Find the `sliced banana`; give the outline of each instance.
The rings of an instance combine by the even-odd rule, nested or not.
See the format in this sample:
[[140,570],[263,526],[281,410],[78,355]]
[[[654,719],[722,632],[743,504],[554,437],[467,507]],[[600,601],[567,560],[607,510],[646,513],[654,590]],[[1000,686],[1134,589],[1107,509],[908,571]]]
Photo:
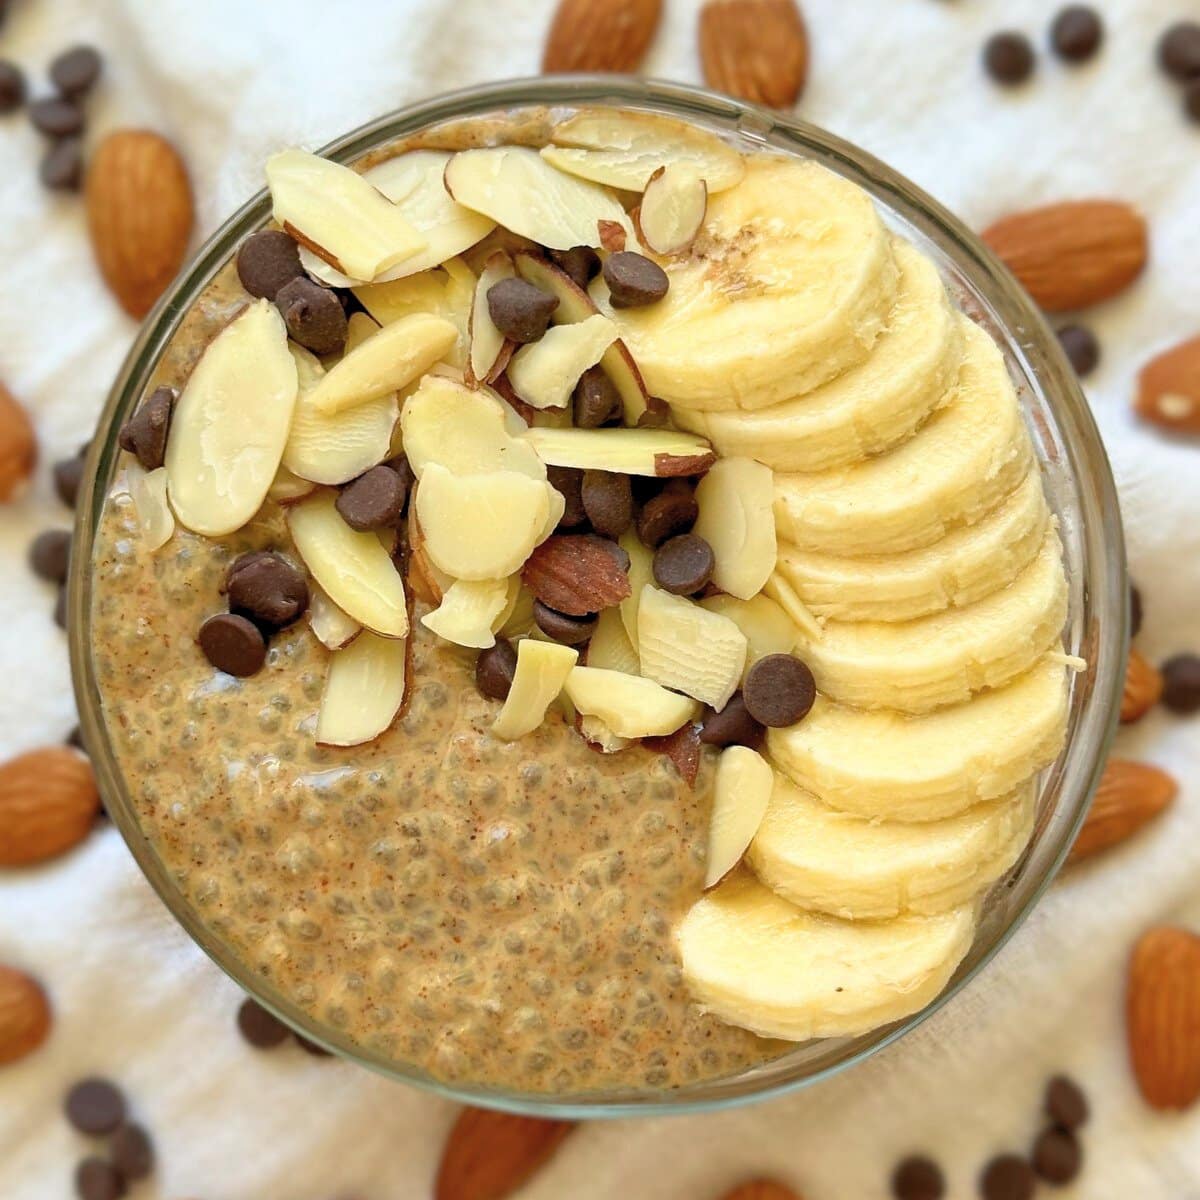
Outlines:
[[959,380],[949,401],[933,414],[914,436],[887,453],[855,465],[812,474],[776,475],[775,515],[780,538],[807,550],[852,557],[903,552],[932,544],[956,527],[975,523],[996,506],[1027,474],[1032,456],[1030,441],[1003,357],[989,335],[962,316],[965,347]]
[[[814,163],[762,156],[747,160],[745,177],[738,185],[711,198],[704,226],[687,258],[663,261],[671,281],[668,295],[657,304],[612,312],[626,343],[651,393],[678,407],[705,410],[756,409],[796,397],[866,359],[894,304],[897,273],[889,238],[866,192]],[[611,311],[602,281],[593,286],[593,297],[604,311]]]
[[1035,813],[1036,788],[1029,782],[1013,794],[977,805],[956,816],[920,823],[875,820],[843,813],[827,806],[777,773],[769,805],[748,852],[748,863],[762,882],[796,906],[851,920],[886,919],[906,913],[933,914],[957,907],[983,892],[1015,863],[1029,840]]
[[962,331],[933,262],[909,244],[897,241],[893,246],[899,273],[897,296],[886,325],[866,359],[808,394],[750,412],[703,412],[680,407],[674,413],[678,425],[709,438],[723,456],[745,455],[780,471],[813,472],[846,465],[885,451],[912,434],[946,396],[956,379],[962,354]]
[[1065,738],[1068,703],[1068,677],[1064,666],[1051,654],[1006,687],[978,694],[965,703],[916,717],[888,710],[867,711],[838,705],[820,694],[806,718],[797,725],[768,732],[769,756],[779,769],[831,807],[873,818],[912,821],[935,820],[956,814],[977,803],[1010,793],[1054,760]]
[[919,1011],[942,991],[972,943],[976,922],[975,906],[967,905],[932,916],[906,916],[887,921],[849,922],[796,908],[745,873],[738,873],[694,905],[677,932],[685,978],[697,1003],[715,1016],[765,1036],[795,1041],[859,1034]]

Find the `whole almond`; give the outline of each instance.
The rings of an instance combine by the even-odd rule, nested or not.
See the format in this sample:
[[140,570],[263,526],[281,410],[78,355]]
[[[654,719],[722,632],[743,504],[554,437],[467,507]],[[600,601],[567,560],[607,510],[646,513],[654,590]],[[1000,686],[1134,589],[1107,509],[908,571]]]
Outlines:
[[51,1012],[45,993],[39,984],[28,975],[13,968],[0,965],[0,1065],[14,1062],[26,1056],[43,1043],[49,1032],[51,1023]]
[[1143,270],[1149,253],[1146,222],[1130,205],[1115,200],[1065,201],[1021,212],[999,220],[984,231],[982,238],[1000,258],[1043,310],[1054,312],[1084,308],[1115,296],[1131,284]]
[[758,1179],[743,1184],[727,1193],[722,1200],[801,1200],[799,1194],[785,1185],[769,1179]]
[[194,222],[193,200],[187,171],[176,149],[162,136],[146,130],[124,130],[108,135],[92,155],[86,181],[86,206],[93,251],[105,281],[127,313],[139,319],[145,316],[178,272],[186,253]]
[[659,26],[662,12],[662,0],[560,0],[545,45],[542,68],[546,73],[583,72],[632,73],[640,66]]
[[19,497],[30,477],[37,462],[37,444],[32,424],[26,411],[4,386],[0,384],[0,503],[7,502]]
[[806,83],[809,60],[809,44],[806,26],[795,0],[708,0],[699,16],[699,51],[705,81],[711,88],[745,100],[775,108],[788,108],[796,103]]
[[1157,704],[1162,694],[1164,682],[1161,672],[1135,649],[1130,649],[1120,712],[1121,723],[1132,723],[1139,720]]
[[1126,1013],[1128,1046],[1133,1070],[1143,1098],[1156,1109],[1184,1109],[1192,1105],[1200,1095],[1200,937],[1183,929],[1158,926],[1143,935],[1134,948],[1129,969]]
[[573,616],[588,616],[616,604],[631,595],[631,586],[627,572],[617,560],[616,553],[621,553],[615,544],[593,535],[554,535],[537,547],[526,562],[522,574],[523,581],[538,600],[556,611]]
[[455,1123],[443,1152],[434,1191],[435,1200],[501,1200],[522,1186],[552,1155],[575,1126],[569,1122],[538,1119],[476,1108],[465,1108]]
[[1170,431],[1186,433],[1200,433],[1200,335],[1164,351],[1145,365],[1139,374],[1136,410],[1141,417]]
[[1178,784],[1168,773],[1152,765],[1129,760],[1111,759],[1106,766],[1084,823],[1067,859],[1069,864],[1086,859],[1126,840],[1172,803],[1178,791]]
[[0,868],[37,863],[61,854],[81,841],[92,828],[99,805],[99,795],[92,769],[86,758],[67,747],[51,747],[22,754],[0,766]]

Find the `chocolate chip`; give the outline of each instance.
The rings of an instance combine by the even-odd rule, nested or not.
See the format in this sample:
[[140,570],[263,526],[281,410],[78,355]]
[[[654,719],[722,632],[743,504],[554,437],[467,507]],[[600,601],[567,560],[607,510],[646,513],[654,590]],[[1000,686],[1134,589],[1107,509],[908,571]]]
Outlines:
[[1163,33],[1158,44],[1158,60],[1161,67],[1169,76],[1181,82],[1200,77],[1200,23],[1192,21],[1182,21],[1171,26]]
[[1008,1154],[996,1157],[987,1164],[980,1178],[980,1191],[985,1200],[1031,1200],[1036,1186],[1036,1177],[1031,1167],[1022,1159],[1015,1155]]
[[56,493],[62,502],[69,508],[75,508],[78,492],[84,475],[86,446],[77,456],[59,461],[51,468]]
[[118,438],[121,448],[135,455],[142,467],[147,471],[152,471],[163,466],[171,417],[178,395],[175,389],[163,386],[156,389],[151,395],[122,426]]
[[1052,1128],[1044,1131],[1035,1141],[1031,1156],[1033,1169],[1037,1176],[1049,1183],[1059,1185],[1071,1182],[1078,1174],[1082,1165],[1082,1152],[1079,1142],[1072,1132],[1057,1128]]
[[924,1156],[917,1155],[908,1157],[898,1164],[892,1176],[891,1187],[896,1200],[940,1200],[945,1194],[945,1180],[942,1170],[934,1161]]
[[476,662],[476,686],[480,693],[487,698],[502,701],[508,696],[516,670],[517,652],[512,643],[505,639],[499,637],[493,646],[481,651]]
[[252,998],[247,997],[242,1003],[237,1012],[237,1026],[240,1033],[247,1043],[258,1049],[266,1049],[275,1047],[283,1043],[291,1035],[291,1030],[281,1021]]
[[134,1123],[124,1123],[114,1133],[108,1145],[113,1164],[126,1182],[142,1179],[150,1174],[154,1164],[154,1153],[152,1143],[145,1129]]
[[654,261],[634,252],[622,251],[609,256],[603,267],[603,276],[609,288],[612,307],[619,309],[645,306],[661,300],[669,290],[669,280],[665,272]]
[[316,1043],[298,1034],[294,1034],[294,1039],[297,1044],[303,1051],[311,1056],[321,1058],[328,1057],[332,1057],[332,1053],[328,1050]]
[[1104,32],[1102,20],[1095,10],[1088,5],[1069,5],[1060,11],[1051,25],[1051,45],[1060,58],[1073,63],[1083,62],[1094,56],[1102,43]]
[[275,303],[284,319],[290,338],[319,356],[337,353],[344,348],[348,331],[348,319],[341,301],[335,292],[314,282],[306,277],[294,279],[279,289],[275,297]]
[[98,1078],[88,1078],[74,1085],[68,1093],[65,1102],[65,1112],[68,1120],[79,1132],[90,1135],[101,1135],[110,1133],[124,1120],[126,1113],[126,1102],[120,1090],[109,1081]]
[[1078,376],[1082,378],[1091,373],[1099,363],[1100,355],[1099,343],[1090,329],[1079,325],[1068,325],[1058,330],[1057,335],[1063,350]]
[[989,75],[997,82],[1005,86],[1013,86],[1024,82],[1033,72],[1035,60],[1033,48],[1029,40],[1025,35],[1015,32],[1003,32],[993,35],[984,46],[984,65]]
[[1131,635],[1135,637],[1141,630],[1143,623],[1143,601],[1141,593],[1137,586],[1131,581],[1129,586],[1130,590],[1129,599]]
[[342,489],[334,505],[348,526],[361,532],[393,528],[399,521],[404,511],[408,496],[408,490],[399,474],[384,464],[371,469]]
[[571,646],[580,645],[589,640],[596,630],[598,623],[598,614],[592,614],[578,617],[562,613],[544,604],[539,600],[535,600],[533,606],[533,615],[536,624],[548,637],[557,642]]
[[638,514],[636,524],[639,538],[647,547],[654,549],[670,537],[686,532],[691,529],[698,516],[698,506],[691,487],[685,480],[672,480],[662,491],[646,500]]
[[29,555],[30,566],[37,576],[49,582],[63,584],[67,577],[72,536],[68,530],[53,529],[44,531],[36,537],[30,548]]
[[720,712],[709,710],[702,723],[700,737],[702,743],[722,748],[731,745],[739,745],[758,750],[765,738],[765,728],[751,716],[746,706],[743,694],[739,691],[729,700]]
[[86,754],[87,750],[82,738],[80,727],[77,725],[71,731],[65,740],[65,744]]
[[587,518],[582,499],[583,470],[576,468],[548,466],[547,470],[548,482],[563,496],[565,504],[564,513],[557,528],[573,529],[583,525]]
[[696,534],[688,533],[670,538],[655,551],[652,568],[654,578],[661,588],[674,595],[691,596],[703,589],[710,580],[715,564],[712,548],[706,540]]
[[595,250],[587,246],[578,246],[565,251],[549,249],[548,254],[551,260],[583,290],[587,289],[588,285],[600,268],[600,260]]
[[1052,1078],[1047,1084],[1044,1100],[1045,1112],[1058,1127],[1069,1130],[1074,1130],[1086,1123],[1089,1115],[1089,1106],[1085,1095],[1076,1083],[1066,1076],[1059,1075]]
[[198,634],[200,648],[210,663],[218,670],[237,677],[246,677],[254,674],[265,664],[266,644],[263,634],[253,622],[239,614],[225,613],[208,618],[201,627]]
[[237,272],[242,285],[250,295],[274,301],[280,290],[293,281],[305,277],[296,242],[282,230],[263,229],[248,237],[240,246],[236,262]]
[[618,390],[604,370],[598,365],[590,368],[583,373],[573,393],[573,424],[579,428],[598,428],[620,419],[623,414],[623,403]]
[[98,1157],[90,1157],[81,1161],[76,1168],[75,1179],[75,1189],[80,1200],[118,1200],[126,1194],[126,1185],[120,1173],[113,1165]]
[[233,563],[228,572],[225,585],[231,610],[273,629],[283,628],[297,620],[308,607],[309,593],[305,575],[279,554],[272,552],[257,552],[242,556]]
[[78,98],[87,93],[96,83],[102,70],[102,60],[98,51],[93,47],[81,44],[60,54],[50,63],[49,72],[51,81],[61,94],[69,98]]
[[538,340],[544,335],[552,316],[560,303],[557,297],[518,277],[512,277],[502,280],[490,287],[487,294],[488,311],[495,326],[505,337],[520,344],[527,344]]
[[30,120],[38,131],[49,137],[60,138],[81,133],[84,127],[84,113],[73,101],[59,97],[50,97],[33,102],[29,107]]
[[44,187],[53,191],[78,191],[81,186],[83,177],[83,141],[78,135],[59,139],[52,143],[42,158],[39,168],[39,178]]
[[1188,82],[1185,86],[1183,96],[1183,105],[1185,114],[1191,121],[1200,123],[1200,78]]
[[383,464],[396,472],[405,488],[406,495],[410,495],[417,479],[405,454],[401,454]]
[[797,723],[811,710],[816,694],[815,682],[811,671],[805,663],[789,654],[777,653],[763,657],[750,668],[744,683],[744,695],[747,709],[756,720],[767,727],[785,727]]
[[60,587],[56,600],[53,616],[55,622],[59,628],[65,631],[68,629],[69,608],[67,591],[65,587]]
[[609,537],[618,537],[631,526],[633,519],[633,497],[629,476],[621,473],[591,469],[584,471],[581,488],[581,495],[583,508],[596,533]]
[[0,114],[7,114],[16,110],[23,104],[26,93],[26,83],[24,74],[16,64],[8,60],[0,60]]
[[1164,679],[1162,702],[1169,710],[1178,714],[1187,715],[1200,711],[1200,656],[1186,653],[1175,656],[1163,663],[1161,669]]

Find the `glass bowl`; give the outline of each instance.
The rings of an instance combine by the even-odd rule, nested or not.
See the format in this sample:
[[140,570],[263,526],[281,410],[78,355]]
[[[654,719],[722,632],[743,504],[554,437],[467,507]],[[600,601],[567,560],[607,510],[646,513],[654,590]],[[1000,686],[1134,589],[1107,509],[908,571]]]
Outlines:
[[548,1117],[590,1118],[664,1114],[732,1106],[808,1086],[879,1051],[924,1021],[978,974],[1025,919],[1060,867],[1089,805],[1118,715],[1127,646],[1127,582],[1120,516],[1111,471],[1094,421],[1055,336],[1027,296],[973,233],[922,191],[870,155],[818,128],[701,89],[622,78],[581,76],[506,82],[443,95],[378,119],[331,144],[324,152],[340,162],[354,162],[390,145],[466,119],[497,118],[514,122],[585,105],[610,105],[664,113],[710,128],[745,150],[768,150],[811,158],[871,193],[886,223],[922,248],[936,262],[956,302],[995,336],[1013,375],[1063,539],[1070,590],[1067,649],[1088,659],[1088,669],[1072,678],[1067,747],[1042,780],[1034,838],[1016,867],[990,893],[975,943],[942,995],[922,1013],[858,1037],[809,1042],[774,1060],[733,1076],[663,1091],[632,1089],[559,1096],[448,1086],[350,1042],[343,1034],[316,1021],[260,979],[211,933],[180,892],[142,832],[104,724],[90,647],[91,565],[94,534],[118,456],[116,431],[137,403],[185,313],[245,237],[269,219],[270,201],[262,191],[225,223],[192,260],[147,320],[117,379],[101,417],[80,498],[69,591],[72,666],[83,732],[109,812],[152,886],[191,936],[237,984],[307,1037],[326,1048],[392,1078],[466,1102]]

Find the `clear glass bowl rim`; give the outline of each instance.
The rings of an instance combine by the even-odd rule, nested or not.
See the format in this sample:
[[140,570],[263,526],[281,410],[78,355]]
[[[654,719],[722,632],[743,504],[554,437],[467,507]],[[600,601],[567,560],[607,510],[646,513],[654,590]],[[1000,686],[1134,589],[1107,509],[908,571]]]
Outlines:
[[858,147],[806,122],[695,87],[625,77],[583,75],[511,80],[446,93],[378,118],[329,144],[320,152],[344,163],[434,125],[508,111],[601,104],[648,109],[722,126],[748,139],[832,162],[935,244],[963,272],[1007,332],[1056,421],[1079,509],[1083,544],[1083,620],[1090,665],[1068,747],[1059,761],[1059,786],[1053,814],[1064,813],[1049,844],[1036,843],[1034,857],[1015,883],[1011,919],[973,948],[966,962],[933,1005],[892,1026],[849,1040],[845,1054],[825,1066],[776,1070],[767,1077],[717,1079],[672,1092],[630,1091],[556,1099],[548,1095],[448,1085],[366,1051],[308,1016],[259,978],[204,927],[142,835],[104,728],[90,645],[90,566],[96,527],[117,455],[116,430],[142,393],[156,363],[191,304],[244,237],[269,219],[269,199],[260,191],[221,226],[189,262],[146,320],[113,386],[101,416],[80,495],[68,595],[71,662],[82,729],[108,810],[154,890],[196,943],[246,992],[318,1045],[391,1078],[460,1102],[547,1118],[574,1119],[622,1118],[710,1111],[775,1097],[811,1085],[870,1057],[925,1021],[978,975],[1021,925],[1056,875],[1082,822],[1105,761],[1117,719],[1128,643],[1128,589],[1119,507],[1111,470],[1095,422],[1052,330],[1021,287],[973,233],[922,190]]

